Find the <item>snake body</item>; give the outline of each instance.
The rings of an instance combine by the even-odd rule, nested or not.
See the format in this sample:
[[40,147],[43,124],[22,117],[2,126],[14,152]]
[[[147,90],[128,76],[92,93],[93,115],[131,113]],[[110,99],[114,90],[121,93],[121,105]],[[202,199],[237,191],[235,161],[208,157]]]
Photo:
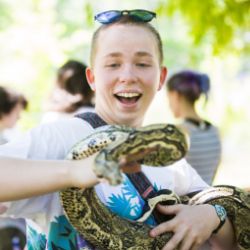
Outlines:
[[[136,161],[142,164],[156,167],[169,165],[184,157],[187,151],[188,147],[185,135],[179,129],[173,125],[167,124],[156,124],[136,129],[123,126],[109,126],[105,129],[99,130],[86,138],[73,147],[67,156],[67,160],[76,160],[85,158],[96,152],[99,152],[95,160],[95,165],[93,169],[97,176],[107,179],[111,185],[116,185],[122,183],[122,175],[120,169],[121,163],[125,160],[127,163]],[[81,235],[99,249],[111,250],[128,249],[142,250],[149,249],[162,249],[168,240],[172,237],[172,233],[166,233],[156,238],[149,237],[149,232],[152,227],[143,223],[144,219],[137,221],[138,222],[123,219],[109,210],[99,199],[93,187],[84,190],[77,188],[68,188],[60,192],[61,203],[70,222],[77,230]],[[151,201],[155,204],[162,201],[171,201],[171,204],[178,203],[192,204],[214,203],[223,205],[226,209],[231,220],[235,228],[236,236],[239,249],[250,249],[250,235],[249,231],[250,219],[250,195],[242,190],[231,186],[221,186],[207,189],[197,194],[191,198],[187,196],[179,197],[169,189],[163,196],[156,197]],[[151,206],[151,210],[155,205]]]

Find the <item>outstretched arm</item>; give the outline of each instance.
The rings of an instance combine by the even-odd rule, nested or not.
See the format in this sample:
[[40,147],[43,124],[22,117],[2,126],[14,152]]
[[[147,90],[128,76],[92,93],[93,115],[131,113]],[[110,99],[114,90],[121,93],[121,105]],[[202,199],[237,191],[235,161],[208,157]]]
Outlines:
[[69,187],[79,187],[84,188],[92,186],[98,182],[98,180],[92,169],[94,162],[95,155],[82,160],[77,161],[59,160],[34,160],[0,157],[0,171],[1,175],[0,182],[0,202],[27,198],[57,191]]
[[[86,188],[94,185],[101,181],[106,181],[97,178],[93,170],[93,165],[97,153],[85,159],[72,161],[66,160],[36,160],[0,157],[0,171],[1,175],[0,182],[0,202],[22,199],[45,194],[58,191],[65,188],[72,187]],[[130,173],[136,172],[140,170],[140,165],[135,164],[127,166],[128,165],[121,166],[123,172]]]
[[[164,233],[165,232],[173,232],[174,234],[170,241],[166,244],[163,250],[169,250],[174,249],[179,245],[181,250],[186,250],[193,249],[191,250],[199,249],[206,241],[210,239],[212,232],[216,229],[219,224],[219,219],[213,206],[211,205],[206,204],[202,205],[196,205],[192,206],[188,205],[182,205],[164,206],[158,205],[159,211],[164,214],[174,214],[176,215],[172,220],[162,223],[154,228],[150,233],[150,237],[155,237]],[[235,245],[235,238],[233,228],[228,218],[225,223],[222,227],[217,234],[212,236],[212,240],[218,242],[221,247],[228,250],[232,249]]]

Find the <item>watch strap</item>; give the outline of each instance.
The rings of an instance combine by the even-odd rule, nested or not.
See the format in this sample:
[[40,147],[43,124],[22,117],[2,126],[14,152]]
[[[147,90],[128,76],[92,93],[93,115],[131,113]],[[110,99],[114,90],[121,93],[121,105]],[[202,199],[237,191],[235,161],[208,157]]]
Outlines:
[[215,234],[219,233],[218,232],[225,223],[227,215],[225,208],[220,205],[215,204],[215,205],[212,206],[216,209],[215,210],[217,215],[220,221],[220,222],[217,228],[211,233]]

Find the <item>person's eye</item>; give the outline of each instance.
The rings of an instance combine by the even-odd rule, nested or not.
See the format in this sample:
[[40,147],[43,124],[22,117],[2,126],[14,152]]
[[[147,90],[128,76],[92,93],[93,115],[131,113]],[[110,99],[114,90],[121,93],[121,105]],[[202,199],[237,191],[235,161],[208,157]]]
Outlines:
[[148,67],[152,66],[148,63],[144,63],[143,62],[139,63],[136,63],[136,66],[143,67]]
[[106,65],[106,67],[111,68],[116,68],[120,66],[120,64],[118,63],[110,63]]

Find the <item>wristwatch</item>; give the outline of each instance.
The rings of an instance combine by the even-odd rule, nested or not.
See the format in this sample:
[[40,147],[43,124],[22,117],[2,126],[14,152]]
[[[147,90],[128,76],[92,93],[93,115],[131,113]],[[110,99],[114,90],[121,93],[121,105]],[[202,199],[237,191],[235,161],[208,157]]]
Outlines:
[[224,224],[226,220],[227,214],[227,213],[224,207],[220,205],[214,204],[216,205],[213,205],[215,209],[217,215],[220,221],[220,223],[216,229],[211,233],[216,234]]

